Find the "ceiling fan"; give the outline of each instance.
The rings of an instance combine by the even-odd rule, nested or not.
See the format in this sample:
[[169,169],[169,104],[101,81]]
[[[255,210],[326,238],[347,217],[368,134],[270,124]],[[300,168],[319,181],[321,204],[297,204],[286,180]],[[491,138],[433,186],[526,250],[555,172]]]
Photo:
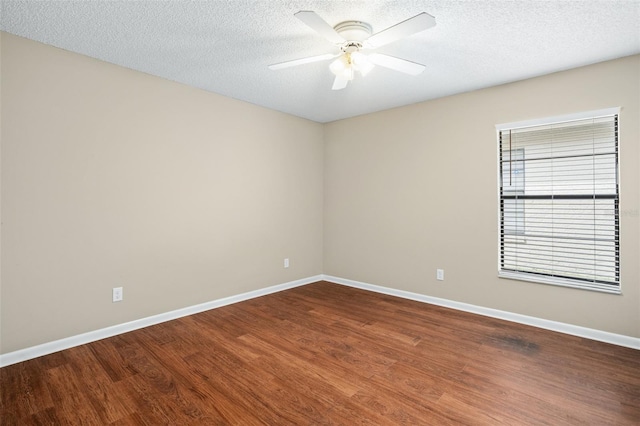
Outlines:
[[330,53],[293,60],[270,65],[269,69],[276,70],[321,61],[335,59],[329,66],[332,73],[336,76],[331,90],[339,90],[345,88],[349,81],[353,80],[355,71],[364,76],[376,65],[411,75],[418,75],[425,69],[424,65],[418,63],[379,53],[364,53],[433,27],[436,23],[434,17],[424,12],[390,27],[375,34],[371,35],[372,29],[368,23],[360,21],[347,21],[339,23],[333,27],[313,11],[300,11],[294,14],[301,21],[340,49],[340,53],[334,54]]

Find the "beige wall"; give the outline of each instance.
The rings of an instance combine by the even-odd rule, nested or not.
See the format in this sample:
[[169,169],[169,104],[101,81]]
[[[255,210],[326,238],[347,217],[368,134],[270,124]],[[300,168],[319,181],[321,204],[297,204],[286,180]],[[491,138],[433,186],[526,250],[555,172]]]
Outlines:
[[[640,338],[640,230],[639,226],[640,196],[640,55],[528,80],[332,123],[325,126],[324,273],[330,275],[517,313]],[[496,124],[612,107],[620,106],[621,234],[621,266],[622,296],[497,278],[498,222],[497,159]],[[436,267],[445,269],[445,281],[435,281]]]
[[2,273],[2,243],[1,239],[2,229],[2,217],[1,213],[2,209],[2,193],[1,189],[2,185],[2,138],[3,131],[2,120],[2,81],[1,74],[3,58],[2,52],[2,48],[3,44],[2,41],[4,33],[0,30],[0,354],[4,353],[3,352],[2,347],[2,279],[1,281]]
[[[640,56],[633,57],[338,122],[322,125],[212,94],[2,33],[0,94],[1,156],[0,354],[140,318],[321,273],[627,335],[640,337],[640,174],[640,85]],[[623,296],[619,296],[506,280],[497,278],[497,151],[494,124],[621,105],[621,223]],[[125,302],[111,303],[111,287],[124,286]],[[445,282],[435,281],[435,268],[445,268]],[[284,257],[291,258],[291,269],[282,269]]]
[[[3,33],[1,78],[2,130],[1,186],[2,201],[1,354],[7,352],[196,304],[322,273],[322,125],[191,88]],[[124,286],[124,302],[111,303],[111,288]],[[291,268],[283,269],[283,258],[290,258]]]

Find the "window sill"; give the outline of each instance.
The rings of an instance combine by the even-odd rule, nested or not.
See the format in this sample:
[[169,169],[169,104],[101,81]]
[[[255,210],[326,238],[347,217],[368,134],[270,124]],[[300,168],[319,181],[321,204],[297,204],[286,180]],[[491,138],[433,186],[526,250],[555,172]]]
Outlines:
[[523,273],[499,271],[499,278],[513,279],[515,280],[531,282],[579,289],[621,295],[621,287],[614,288],[602,284],[582,282],[580,281],[556,277],[545,277],[532,275]]

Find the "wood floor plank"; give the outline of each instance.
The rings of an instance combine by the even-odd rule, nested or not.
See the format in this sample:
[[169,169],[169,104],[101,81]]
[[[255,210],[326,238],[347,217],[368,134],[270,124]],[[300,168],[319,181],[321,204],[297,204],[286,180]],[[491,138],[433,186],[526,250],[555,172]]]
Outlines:
[[360,387],[357,381],[350,380],[342,374],[337,373],[331,364],[317,358],[308,357],[302,358],[272,345],[268,342],[248,334],[238,338],[243,342],[258,350],[264,351],[265,356],[261,358],[261,363],[269,363],[269,366],[264,366],[265,370],[278,377],[289,377],[294,383],[299,384],[299,378],[293,376],[295,370],[312,381],[322,383],[313,391],[318,393],[325,392],[318,398],[332,398],[327,402],[332,403],[349,397],[356,393]]
[[46,373],[46,381],[52,396],[57,416],[61,419],[63,424],[103,425],[105,422],[94,409],[83,388],[85,384],[80,382],[77,378],[74,371],[68,363],[54,368],[48,369]]
[[103,424],[112,423],[135,412],[135,408],[124,399],[116,392],[112,392],[113,382],[108,373],[102,368],[101,364],[97,361],[87,345],[83,345],[69,350],[72,356],[69,356],[69,367],[73,372],[76,380],[82,388],[82,392],[88,399],[95,413],[97,413]]
[[[304,401],[299,402],[294,400],[286,394],[281,394],[281,390],[274,382],[274,377],[265,372],[245,366],[233,359],[233,355],[219,350],[212,354],[200,354],[190,357],[186,361],[194,366],[194,371],[211,380],[213,386],[217,388],[221,394],[226,395],[236,401],[241,410],[248,413],[260,413],[258,417],[267,424],[282,424],[291,425],[300,424],[295,421],[300,417],[299,411],[305,411]],[[308,407],[310,417],[316,417],[316,410],[312,407]]]
[[78,424],[97,425],[349,425],[575,425],[640,425],[640,351],[417,302],[324,282],[318,282],[167,322],[0,369],[0,425]]
[[0,412],[4,416],[0,418],[9,423],[9,418],[17,420],[37,413],[53,407],[53,400],[48,388],[45,375],[46,371],[40,363],[27,362],[18,364],[9,369],[6,368],[0,369]]

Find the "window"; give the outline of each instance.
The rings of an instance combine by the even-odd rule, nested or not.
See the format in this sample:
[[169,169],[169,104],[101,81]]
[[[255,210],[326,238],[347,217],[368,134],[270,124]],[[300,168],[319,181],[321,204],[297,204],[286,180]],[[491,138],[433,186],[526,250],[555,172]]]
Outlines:
[[501,125],[497,126],[499,147],[499,181],[500,210],[499,275],[503,277],[617,293],[620,292],[619,257],[618,113],[617,108],[557,118]]

